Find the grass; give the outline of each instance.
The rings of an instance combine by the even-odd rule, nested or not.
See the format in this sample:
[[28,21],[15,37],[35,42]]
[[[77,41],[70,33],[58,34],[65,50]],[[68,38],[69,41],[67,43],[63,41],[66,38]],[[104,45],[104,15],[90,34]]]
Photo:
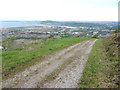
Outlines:
[[[37,62],[41,62],[43,60],[44,56],[48,55],[49,54],[64,48],[76,43],[77,43],[84,40],[88,40],[88,38],[63,38],[59,39],[50,39],[45,41],[41,43],[36,43],[28,45],[23,48],[14,49],[14,50],[3,51],[2,54],[2,63],[3,79],[5,79],[10,76],[14,75],[14,74],[23,70],[29,66],[35,64]],[[33,49],[30,49],[31,48]]]
[[117,45],[116,42],[118,42],[114,40],[113,37],[109,36],[111,37],[100,39],[95,43],[91,52],[89,56],[88,61],[85,68],[83,75],[81,79],[81,81],[79,85],[81,85],[78,87],[83,88],[115,88],[119,87],[118,72],[118,55],[117,50],[119,49],[115,46]]

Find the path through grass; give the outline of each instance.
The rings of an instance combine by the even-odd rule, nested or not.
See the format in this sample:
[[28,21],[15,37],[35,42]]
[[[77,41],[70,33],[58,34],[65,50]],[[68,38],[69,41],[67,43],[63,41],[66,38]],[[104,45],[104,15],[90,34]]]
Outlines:
[[19,48],[17,49],[5,51],[3,51],[2,56],[2,63],[3,61],[2,65],[3,64],[2,68],[3,72],[3,77],[8,77],[10,75],[14,75],[16,71],[17,72],[24,70],[24,68],[28,67],[28,66],[32,65],[36,62],[38,62],[42,61],[42,57],[49,54],[64,48],[76,43],[80,42],[84,40],[88,40],[90,38],[62,38],[60,39],[55,39],[47,40],[41,43],[37,43],[29,45],[24,47],[24,49],[19,49]]

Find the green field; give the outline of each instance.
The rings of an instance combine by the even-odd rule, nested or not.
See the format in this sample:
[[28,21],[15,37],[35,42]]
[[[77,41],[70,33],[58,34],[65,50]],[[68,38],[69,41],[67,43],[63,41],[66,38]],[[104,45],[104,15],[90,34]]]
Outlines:
[[95,43],[91,52],[83,74],[80,85],[80,88],[102,88],[100,87],[105,88],[114,88],[119,87],[118,72],[118,51],[117,44],[118,46],[118,41],[116,36],[111,36],[106,38],[100,39]]
[[76,43],[81,42],[81,41],[91,39],[89,38],[63,38],[59,39],[52,39],[44,40],[43,42],[31,44],[25,46],[21,48],[22,47],[11,50],[6,50],[8,51],[3,50],[2,55],[2,63],[3,67],[2,65],[3,75],[3,79],[5,79],[5,77],[8,77],[15,74],[15,73],[19,72],[23,70],[27,67],[36,63],[37,62],[41,62],[43,57],[46,55],[47,55],[54,52],[62,49]]

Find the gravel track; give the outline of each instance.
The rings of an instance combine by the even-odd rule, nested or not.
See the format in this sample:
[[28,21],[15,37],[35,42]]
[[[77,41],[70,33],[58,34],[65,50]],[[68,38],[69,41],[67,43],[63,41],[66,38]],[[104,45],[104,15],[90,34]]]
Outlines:
[[73,61],[73,62],[66,67],[61,73],[59,73],[56,79],[46,83],[44,83],[43,88],[76,88],[78,86],[78,82],[79,82],[83,72],[86,62],[88,58],[88,56],[90,52],[95,41],[91,41],[93,42],[89,42],[89,46],[87,45],[88,46],[84,46],[82,47],[80,53],[79,51],[75,57],[77,58]]
[[39,83],[47,76],[51,73],[53,72],[67,60],[71,58],[71,57],[75,57],[76,59],[72,61],[69,65],[67,65],[65,69],[58,74],[57,78],[56,78],[53,80],[43,84],[44,85],[39,87],[51,88],[49,87],[53,88],[57,87],[58,88],[72,87],[76,87],[78,82],[79,82],[81,76],[85,66],[86,62],[88,58],[88,56],[92,48],[92,47],[96,40],[88,40],[80,43],[78,43],[69,47],[52,54],[47,56],[43,62],[41,62],[35,65],[31,66],[24,71],[17,74],[13,77],[8,79],[4,81],[3,82],[3,87],[20,88],[33,88],[37,87],[38,83]]

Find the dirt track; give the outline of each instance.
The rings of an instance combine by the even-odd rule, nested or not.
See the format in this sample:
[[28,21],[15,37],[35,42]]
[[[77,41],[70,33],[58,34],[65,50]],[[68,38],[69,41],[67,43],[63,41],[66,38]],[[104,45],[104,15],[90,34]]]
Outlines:
[[[73,88],[77,87],[77,85],[80,81],[84,68],[90,52],[96,40],[87,40],[89,41],[84,41],[82,42],[69,47],[55,53],[50,55],[42,62],[32,66],[26,69],[24,72],[16,74],[14,77],[9,79],[5,81],[3,81],[3,87],[21,88],[33,88],[37,87],[50,88]],[[63,68],[61,69],[57,70],[58,68]],[[70,63],[67,63],[68,62]],[[51,74],[52,73],[54,74]],[[50,78],[47,78],[48,77]],[[54,78],[51,78],[52,77]],[[49,80],[46,80],[47,79]]]

